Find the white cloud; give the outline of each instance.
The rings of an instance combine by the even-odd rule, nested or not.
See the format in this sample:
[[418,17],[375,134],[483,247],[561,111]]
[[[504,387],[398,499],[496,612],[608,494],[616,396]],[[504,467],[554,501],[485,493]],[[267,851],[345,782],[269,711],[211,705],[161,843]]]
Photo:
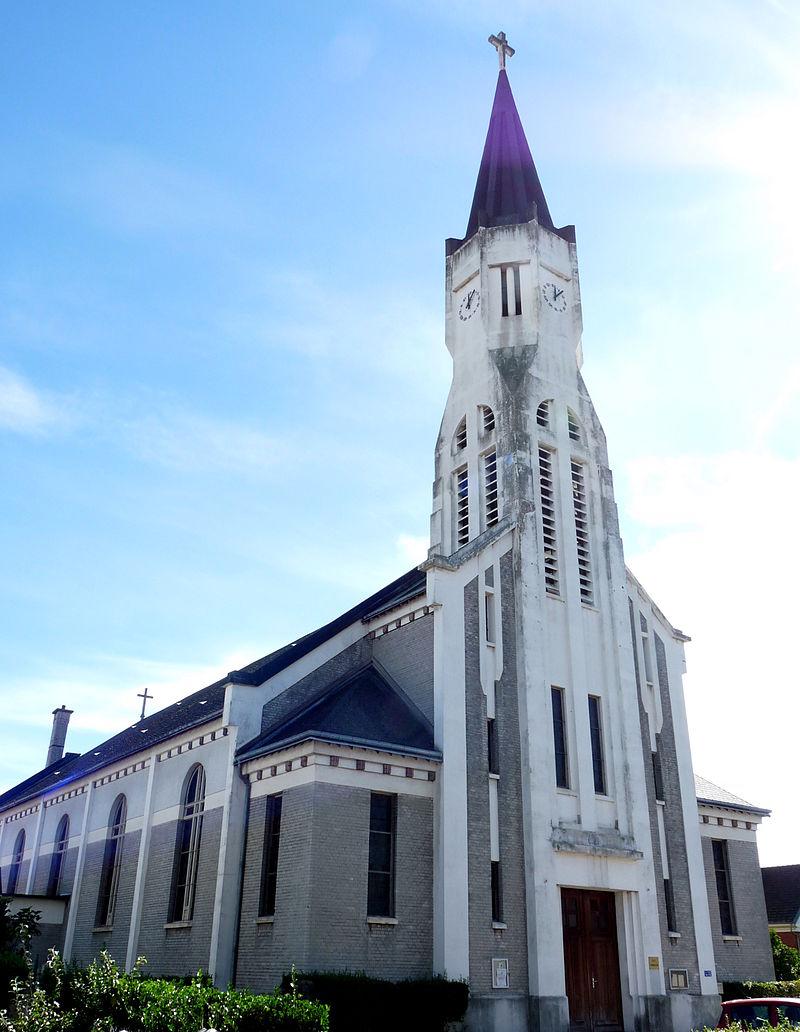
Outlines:
[[795,847],[795,748],[791,740],[800,724],[800,700],[796,656],[797,585],[800,581],[800,551],[792,545],[800,503],[800,458],[783,458],[757,449],[716,455],[640,459],[629,466],[632,517],[658,533],[655,545],[629,559],[629,564],[670,618],[693,637],[688,646],[686,688],[695,768],[701,774],[760,805],[773,808],[774,818],[766,822],[759,842],[764,863],[788,862]]
[[26,380],[6,368],[0,367],[0,427],[24,434],[41,434],[60,421],[62,415],[51,401]]
[[401,533],[396,540],[396,546],[399,552],[407,561],[411,565],[416,565],[421,563],[427,558],[429,542],[428,537],[410,535],[406,533]]

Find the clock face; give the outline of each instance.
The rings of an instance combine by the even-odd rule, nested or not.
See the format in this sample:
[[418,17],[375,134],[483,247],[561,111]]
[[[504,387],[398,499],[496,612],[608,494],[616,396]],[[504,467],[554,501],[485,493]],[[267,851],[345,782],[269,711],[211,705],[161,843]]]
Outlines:
[[544,299],[551,308],[558,312],[565,312],[567,305],[567,299],[565,287],[560,287],[552,282],[545,282],[541,288]]
[[458,312],[460,320],[466,321],[472,317],[480,308],[480,294],[477,288],[471,288],[464,296],[459,306]]

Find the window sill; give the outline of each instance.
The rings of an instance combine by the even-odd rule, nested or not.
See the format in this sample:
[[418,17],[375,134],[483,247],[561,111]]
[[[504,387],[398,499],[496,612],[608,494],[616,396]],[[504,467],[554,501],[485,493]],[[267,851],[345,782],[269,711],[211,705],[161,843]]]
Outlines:
[[493,921],[492,926],[493,930],[497,930],[500,931],[505,930],[509,927],[505,922],[499,921]]
[[666,806],[666,802],[662,799],[656,798],[656,804],[659,806],[664,807]]
[[681,938],[681,933],[673,931],[668,931],[668,937],[672,940],[676,940]]
[[100,925],[102,926],[97,926],[92,929],[92,934],[108,933],[113,931],[113,925]]
[[274,915],[263,915],[265,916],[260,916],[255,919],[255,923],[258,925],[270,925],[274,923]]
[[556,786],[556,793],[560,795],[569,796],[577,799],[577,792],[569,788],[562,787]]
[[165,923],[163,926],[165,930],[182,929],[186,929],[191,928],[193,923],[191,920],[185,921],[180,920],[178,921],[173,921]]
[[368,925],[386,926],[396,926],[399,920],[393,917],[369,916],[365,919]]
[[496,649],[496,642],[487,640],[483,643],[487,646],[485,647],[492,649]]
[[739,943],[743,941],[743,936],[736,934],[738,935],[723,935],[723,942],[735,942]]
[[500,777],[499,773],[495,772],[489,771],[489,776],[490,780],[499,781]]

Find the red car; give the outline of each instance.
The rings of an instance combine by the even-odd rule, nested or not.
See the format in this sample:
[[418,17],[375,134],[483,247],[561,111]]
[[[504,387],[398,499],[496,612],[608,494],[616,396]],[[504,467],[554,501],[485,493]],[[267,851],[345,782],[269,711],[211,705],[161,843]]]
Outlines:
[[800,998],[756,998],[754,999],[730,1000],[723,1003],[718,1028],[727,1028],[732,1022],[738,1022],[747,1027],[755,1029],[770,1026],[777,1026],[781,1020],[800,1025]]

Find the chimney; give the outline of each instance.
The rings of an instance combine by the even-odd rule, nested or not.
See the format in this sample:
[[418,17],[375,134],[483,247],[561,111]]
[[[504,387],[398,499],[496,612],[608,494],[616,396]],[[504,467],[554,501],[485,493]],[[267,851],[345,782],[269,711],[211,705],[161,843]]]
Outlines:
[[62,758],[64,753],[64,748],[68,724],[73,711],[63,705],[53,711],[53,725],[46,763],[48,767]]

